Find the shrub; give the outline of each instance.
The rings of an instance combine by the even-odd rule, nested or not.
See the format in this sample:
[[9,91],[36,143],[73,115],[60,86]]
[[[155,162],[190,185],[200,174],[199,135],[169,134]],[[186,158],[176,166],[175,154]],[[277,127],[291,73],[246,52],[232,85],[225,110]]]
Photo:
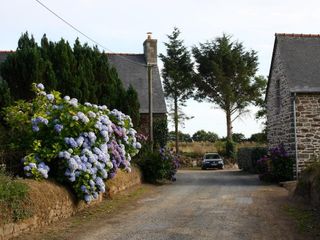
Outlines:
[[242,170],[247,171],[254,173],[257,172],[256,165],[257,165],[257,161],[264,156],[267,155],[267,148],[263,147],[241,147],[243,148],[239,148],[237,154],[237,161],[240,169],[244,169]]
[[31,216],[32,212],[31,207],[26,207],[27,203],[28,191],[28,186],[23,183],[14,180],[3,171],[5,170],[0,169],[0,205],[1,209],[0,214],[0,223],[15,221],[27,218],[27,217]]
[[292,180],[293,178],[293,160],[289,157],[287,152],[285,150],[283,144],[280,144],[280,145],[274,148],[269,149],[269,153],[268,156],[262,157],[257,163],[259,174],[260,179],[266,181],[272,181],[276,182]]
[[59,92],[55,91],[47,94],[42,84],[33,84],[33,89],[37,95],[31,103],[19,102],[15,105],[6,109],[6,119],[14,132],[23,132],[27,154],[23,160],[25,175],[36,179],[46,179],[49,175],[61,182],[70,185],[78,197],[90,202],[93,198],[97,198],[99,193],[105,191],[105,185],[103,180],[114,176],[119,168],[130,171],[130,160],[138,151],[141,145],[136,139],[135,134],[130,117],[116,110],[111,111],[105,106],[100,106],[88,103],[80,104],[77,99],[66,96],[62,99]]
[[228,140],[227,139],[225,147],[226,151],[225,156],[228,158],[235,159],[236,157],[236,146],[235,142]]
[[142,169],[143,177],[146,182],[155,183],[164,180],[175,180],[174,176],[179,166],[178,157],[168,150],[168,149],[162,148],[158,151],[152,152],[147,150],[142,154],[138,156],[136,163]]
[[168,139],[168,134],[167,119],[166,117],[163,117],[155,119],[153,125],[154,123],[154,146],[160,148],[158,147],[163,148],[166,146]]

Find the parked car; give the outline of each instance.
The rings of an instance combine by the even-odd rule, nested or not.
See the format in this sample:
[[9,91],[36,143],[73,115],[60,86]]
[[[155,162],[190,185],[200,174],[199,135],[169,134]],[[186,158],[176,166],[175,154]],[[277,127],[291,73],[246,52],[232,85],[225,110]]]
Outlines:
[[222,169],[224,168],[224,164],[223,160],[218,153],[206,153],[203,158],[202,165],[202,170],[206,170],[208,168],[215,168]]

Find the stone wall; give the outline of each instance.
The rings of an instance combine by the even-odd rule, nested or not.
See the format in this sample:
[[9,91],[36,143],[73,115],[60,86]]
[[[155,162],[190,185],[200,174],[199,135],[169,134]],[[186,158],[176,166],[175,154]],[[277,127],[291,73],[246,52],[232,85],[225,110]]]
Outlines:
[[299,167],[300,169],[304,168],[307,163],[314,161],[315,158],[320,156],[320,94],[297,94],[296,101],[296,119],[297,133],[298,155]]
[[99,203],[105,198],[111,197],[115,194],[128,188],[141,183],[141,173],[138,168],[133,168],[131,173],[119,171],[115,178],[107,181],[106,186],[107,192],[100,195],[98,199],[88,204],[83,201],[77,200],[73,194],[65,187],[54,182],[48,181],[22,180],[29,186],[29,196],[30,200],[35,207],[32,217],[22,221],[0,225],[0,240],[6,240],[40,227],[44,226],[61,219],[69,217],[86,208]]
[[[140,128],[138,132],[144,134],[146,136],[150,135],[149,134],[149,114],[147,113],[141,113],[140,116]],[[153,120],[154,120],[166,117],[166,114],[164,113],[153,113]]]
[[295,156],[295,142],[293,110],[293,97],[289,90],[288,82],[277,50],[273,60],[271,79],[270,78],[269,82],[267,97],[267,115],[268,147],[274,147],[281,143],[283,143],[286,150],[291,156]]

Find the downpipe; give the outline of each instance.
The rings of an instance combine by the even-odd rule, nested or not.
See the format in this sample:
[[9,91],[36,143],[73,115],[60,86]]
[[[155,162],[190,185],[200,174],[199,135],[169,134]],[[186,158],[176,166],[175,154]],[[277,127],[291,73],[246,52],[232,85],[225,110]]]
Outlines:
[[296,119],[296,93],[294,93],[293,106],[294,128],[294,134],[295,148],[295,152],[296,168],[296,180],[298,180],[299,176],[298,157],[298,149],[297,136]]

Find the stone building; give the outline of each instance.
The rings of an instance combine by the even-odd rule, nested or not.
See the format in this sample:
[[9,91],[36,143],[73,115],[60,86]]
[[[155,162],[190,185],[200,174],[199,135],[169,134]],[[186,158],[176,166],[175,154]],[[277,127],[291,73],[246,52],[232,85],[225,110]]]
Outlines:
[[[153,111],[154,119],[166,117],[166,106],[157,61],[157,40],[151,38],[150,33],[143,44],[143,53],[139,54],[121,53],[108,53],[108,58],[110,62],[116,69],[121,80],[126,88],[128,88],[130,84],[134,87],[138,94],[138,99],[140,103],[140,108],[141,126],[140,131],[148,136],[149,116],[148,87],[148,78],[147,63],[152,65]],[[0,64],[3,62],[12,51],[0,51]]]
[[320,156],[320,55],[320,35],[290,34],[276,34],[275,39],[266,95],[267,111],[267,121],[268,139],[269,147],[273,147],[283,142],[285,148],[288,152],[295,160],[299,172],[309,163]]

